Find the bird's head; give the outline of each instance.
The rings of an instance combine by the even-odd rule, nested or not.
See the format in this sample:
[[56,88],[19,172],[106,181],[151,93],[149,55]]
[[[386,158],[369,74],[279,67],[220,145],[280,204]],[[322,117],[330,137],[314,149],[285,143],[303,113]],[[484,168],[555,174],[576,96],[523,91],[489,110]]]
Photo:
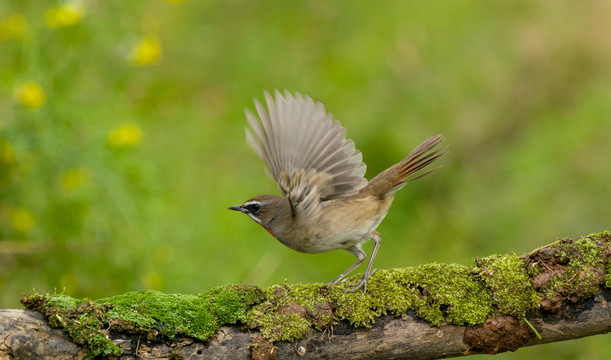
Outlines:
[[279,238],[288,227],[292,217],[292,211],[287,199],[281,196],[273,195],[261,195],[250,199],[240,205],[230,207],[227,209],[243,212],[256,222],[263,227],[275,237]]

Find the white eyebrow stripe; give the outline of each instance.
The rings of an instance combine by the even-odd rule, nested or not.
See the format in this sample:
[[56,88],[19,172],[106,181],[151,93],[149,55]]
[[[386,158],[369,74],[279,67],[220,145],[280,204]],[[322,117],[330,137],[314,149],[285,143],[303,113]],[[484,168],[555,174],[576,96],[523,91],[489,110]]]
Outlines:
[[269,202],[254,201],[250,201],[245,203],[244,202],[243,206],[247,206],[251,205],[256,204],[261,206],[269,204],[267,203]]

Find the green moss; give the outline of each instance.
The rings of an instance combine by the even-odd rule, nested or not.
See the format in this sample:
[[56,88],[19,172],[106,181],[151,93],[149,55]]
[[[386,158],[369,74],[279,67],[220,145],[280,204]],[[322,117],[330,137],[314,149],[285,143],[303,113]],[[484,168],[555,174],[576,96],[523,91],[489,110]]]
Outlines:
[[307,333],[312,326],[320,330],[329,326],[332,319],[332,312],[326,298],[323,294],[326,287],[320,284],[292,285],[283,284],[269,287],[264,290],[266,300],[252,308],[247,317],[246,322],[250,328],[259,328],[264,337],[275,341],[279,340],[290,341],[301,338]]
[[259,288],[250,286],[234,285],[213,289],[203,294],[193,295],[164,294],[158,291],[148,290],[128,293],[95,301],[74,299],[63,295],[37,294],[24,298],[22,301],[26,307],[39,310],[47,316],[52,326],[64,329],[75,343],[85,346],[91,356],[114,356],[120,354],[120,350],[107,338],[105,329],[110,328],[116,330],[155,336],[159,334],[171,339],[179,333],[201,340],[206,340],[212,336],[218,327],[224,324],[232,324],[246,319],[246,311],[255,303],[262,300],[263,294]]
[[[266,300],[256,306],[248,313],[247,324],[252,328],[259,328],[264,336],[274,341],[282,340],[289,341],[301,338],[313,327],[321,331],[330,326],[332,320],[346,320],[355,326],[370,327],[378,316],[385,314],[404,315],[409,311],[413,311],[419,316],[435,325],[447,322],[458,325],[482,323],[493,310],[491,299],[482,281],[473,276],[473,270],[466,266],[451,264],[428,264],[420,267],[390,270],[381,270],[369,279],[368,292],[345,292],[346,285],[329,286],[320,284],[300,285],[285,285],[274,286],[264,289]],[[356,281],[362,275],[357,275],[352,279]]]
[[[491,314],[504,315],[525,318],[526,314],[537,309],[541,301],[541,296],[533,286],[532,275],[528,270],[529,261],[512,254],[502,256],[495,255],[476,261],[476,266],[466,266],[454,264],[430,264],[409,268],[378,271],[371,277],[366,294],[345,292],[345,285],[330,286],[318,284],[289,286],[285,284],[264,289],[266,300],[252,309],[247,318],[248,326],[261,329],[264,336],[272,340],[293,340],[303,337],[312,326],[320,330],[329,325],[328,316],[322,322],[312,315],[321,304],[327,304],[334,309],[333,320],[346,320],[355,326],[370,327],[382,314],[404,315],[409,311],[436,326],[446,323],[457,325],[471,325],[482,324]],[[569,262],[571,267],[583,274],[582,285],[587,287],[589,296],[598,289],[600,282],[595,281],[597,276],[591,276],[592,281],[588,282],[589,275],[585,275],[583,264],[587,270],[602,264],[603,259],[600,241],[611,238],[607,233],[603,233],[597,238],[588,237],[574,241],[571,248],[559,248],[558,255],[562,260]],[[346,283],[358,281],[362,275],[356,275]],[[575,255],[578,248],[577,260],[570,261]]]
[[560,306],[563,301],[568,300],[572,302],[577,302],[595,294],[601,285],[610,286],[609,261],[611,242],[611,233],[606,231],[601,233],[593,234],[577,239],[563,239],[542,248],[530,254],[532,263],[529,270],[530,276],[536,278],[545,274],[548,278],[539,290],[544,299],[542,303],[551,308]]
[[341,319],[346,319],[356,326],[370,326],[378,315],[389,313],[398,316],[405,315],[409,310],[413,311],[420,317],[435,325],[439,325],[444,321],[457,325],[482,323],[492,311],[490,296],[479,279],[472,276],[472,269],[466,266],[454,264],[427,264],[419,267],[378,271],[369,281],[367,294],[361,296],[360,292],[355,293],[336,292],[337,309],[335,314]]
[[140,329],[155,330],[168,338],[172,338],[179,333],[193,337],[200,340],[206,340],[211,337],[219,326],[225,324],[233,324],[239,321],[245,321],[247,309],[256,301],[260,301],[262,294],[257,287],[232,285],[213,289],[205,293],[198,295],[165,294],[154,290],[146,290],[124,294],[110,298],[98,300],[97,304],[104,304],[112,308],[105,314],[105,319],[113,319],[120,320],[134,324]]
[[218,318],[212,310],[212,305],[209,299],[193,295],[164,294],[153,290],[144,290],[144,291],[128,293],[111,298],[98,300],[98,304],[108,304],[112,309],[106,313],[105,318],[121,320],[135,324],[140,329],[154,330],[171,339],[179,332],[186,334],[198,339],[204,340],[213,334],[217,327]]
[[38,294],[34,295],[46,300],[45,303],[46,307],[54,307],[60,309],[64,309],[75,308],[87,301],[88,300],[83,300],[77,299],[61,294],[55,295],[50,297],[46,294]]
[[89,300],[82,300],[76,299],[60,294],[53,295],[42,293],[32,295],[23,299],[22,302],[26,308],[34,309],[40,311],[46,315],[51,326],[63,329],[75,343],[83,346],[89,351],[90,357],[101,356],[105,358],[119,355],[122,351],[107,338],[102,325],[103,324],[102,317],[106,309]]
[[503,256],[495,255],[476,261],[476,263],[480,269],[479,275],[490,289],[493,298],[493,302],[501,314],[514,316],[520,318],[524,318],[527,312],[537,309],[541,300],[534,289],[530,276],[528,275],[527,268],[525,261],[513,254]]
[[566,280],[578,285],[584,297],[588,297],[596,293],[601,283],[601,277],[604,277],[605,269],[603,250],[605,249],[597,244],[602,237],[592,236],[594,237],[587,237],[574,241],[571,247],[573,256],[572,256],[568,266],[569,270],[565,276],[570,276],[575,280]]

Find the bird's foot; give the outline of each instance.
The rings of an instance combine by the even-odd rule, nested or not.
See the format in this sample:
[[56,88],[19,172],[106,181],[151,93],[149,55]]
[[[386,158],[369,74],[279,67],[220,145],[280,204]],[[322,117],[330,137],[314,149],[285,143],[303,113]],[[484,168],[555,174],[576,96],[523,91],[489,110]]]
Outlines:
[[377,269],[373,269],[371,272],[367,273],[364,274],[362,280],[357,283],[349,284],[345,284],[345,286],[350,287],[345,289],[344,288],[344,292],[356,292],[358,289],[363,288],[363,292],[362,295],[366,294],[367,288],[367,283],[369,278],[375,273]]

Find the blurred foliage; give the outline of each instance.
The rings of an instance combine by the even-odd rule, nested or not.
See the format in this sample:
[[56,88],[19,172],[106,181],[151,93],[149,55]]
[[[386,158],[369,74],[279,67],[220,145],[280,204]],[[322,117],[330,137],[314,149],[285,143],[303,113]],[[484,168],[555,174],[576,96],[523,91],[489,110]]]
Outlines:
[[[387,268],[433,262],[470,262],[474,257],[507,252],[523,253],[562,236],[574,236],[609,229],[611,181],[611,85],[611,6],[604,0],[559,3],[554,1],[389,1],[382,3],[359,1],[127,1],[0,1],[0,307],[18,307],[18,297],[33,290],[61,290],[74,297],[98,298],[143,288],[193,294],[226,283],[324,282],[332,279],[354,261],[350,254],[339,252],[310,256],[288,250],[247,218],[225,209],[254,195],[279,192],[243,139],[243,107],[252,107],[252,98],[275,88],[302,92],[322,101],[344,125],[369,165],[369,178],[400,159],[426,137],[443,132],[451,149],[441,170],[402,189],[380,230],[384,241],[375,266]],[[561,359],[602,359],[611,356],[608,336],[519,350],[520,356]]]

